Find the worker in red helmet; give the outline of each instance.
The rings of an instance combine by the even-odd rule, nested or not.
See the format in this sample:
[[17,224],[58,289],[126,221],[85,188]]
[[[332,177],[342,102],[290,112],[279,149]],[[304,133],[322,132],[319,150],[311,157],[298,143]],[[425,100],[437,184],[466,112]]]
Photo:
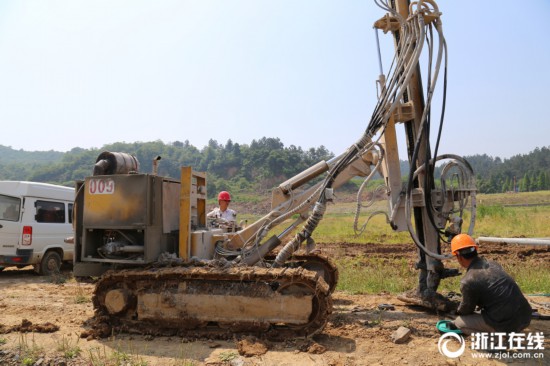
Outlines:
[[504,270],[499,264],[478,256],[478,245],[472,237],[466,234],[458,234],[451,240],[451,251],[456,257],[459,264],[468,270],[460,282],[462,300],[457,310],[458,317],[454,321],[454,325],[467,335],[473,333],[484,332],[488,333],[495,332],[518,332],[524,329],[530,324],[532,309],[515,281]]
[[234,210],[228,208],[231,201],[231,197],[228,191],[221,191],[218,195],[218,202],[219,206],[207,214],[207,217],[211,219],[221,219],[229,223],[235,223],[237,214]]

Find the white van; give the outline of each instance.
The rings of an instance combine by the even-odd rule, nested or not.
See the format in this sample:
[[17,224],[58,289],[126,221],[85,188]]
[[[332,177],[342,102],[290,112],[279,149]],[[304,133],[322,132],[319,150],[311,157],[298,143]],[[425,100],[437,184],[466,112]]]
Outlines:
[[74,252],[74,244],[66,243],[63,239],[73,236],[72,217],[74,194],[74,189],[66,187],[43,183],[19,181],[0,181],[0,269],[11,266],[24,267],[32,264],[38,274],[48,275],[58,272],[63,261],[72,261]]

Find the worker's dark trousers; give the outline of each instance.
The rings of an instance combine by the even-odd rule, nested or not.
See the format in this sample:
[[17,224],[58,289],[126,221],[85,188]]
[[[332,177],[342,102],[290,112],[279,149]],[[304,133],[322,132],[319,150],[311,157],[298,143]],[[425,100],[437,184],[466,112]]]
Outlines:
[[454,320],[454,324],[466,335],[469,335],[473,333],[478,333],[483,332],[488,333],[495,332],[495,329],[486,323],[481,314],[474,313],[476,314],[464,315],[459,316]]

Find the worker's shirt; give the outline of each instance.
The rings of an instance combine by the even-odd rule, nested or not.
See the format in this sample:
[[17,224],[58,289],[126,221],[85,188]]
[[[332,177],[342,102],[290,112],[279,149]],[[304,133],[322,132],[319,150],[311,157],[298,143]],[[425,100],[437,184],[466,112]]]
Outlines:
[[224,211],[221,211],[219,207],[217,207],[209,213],[207,215],[208,218],[212,218],[223,219],[229,222],[235,222],[236,220],[237,212],[229,208]]
[[502,332],[519,332],[530,324],[532,309],[516,283],[503,269],[498,263],[478,257],[473,260],[461,282],[461,290],[463,298],[457,312],[462,315],[472,314],[477,306],[481,309],[481,313],[485,321],[497,331]]

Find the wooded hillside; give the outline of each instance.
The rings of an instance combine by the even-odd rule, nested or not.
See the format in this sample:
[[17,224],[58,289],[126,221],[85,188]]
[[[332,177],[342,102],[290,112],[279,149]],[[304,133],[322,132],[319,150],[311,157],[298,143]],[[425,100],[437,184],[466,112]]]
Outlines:
[[[141,163],[140,172],[152,172],[152,159],[160,155],[159,175],[179,178],[181,166],[192,166],[195,170],[208,172],[208,192],[216,192],[220,190],[228,190],[252,197],[257,193],[266,194],[273,187],[321,160],[329,159],[335,155],[323,146],[306,150],[292,145],[287,147],[277,138],[264,137],[249,144],[238,144],[229,140],[223,144],[211,139],[206,147],[199,149],[189,143],[177,141],[169,144],[160,141],[127,143],[122,142],[106,145],[99,149],[89,149],[75,148],[65,153],[53,151],[23,151],[0,145],[0,180],[26,180],[52,183],[73,186],[75,180],[81,180],[90,175],[98,155],[104,151],[123,152],[135,155]],[[517,155],[505,160],[498,157],[492,157],[485,154],[466,157],[476,173],[478,188],[481,193],[493,193],[511,191],[533,191],[550,189],[550,147],[542,147],[524,155]],[[408,162],[402,162],[402,172],[408,173]]]

